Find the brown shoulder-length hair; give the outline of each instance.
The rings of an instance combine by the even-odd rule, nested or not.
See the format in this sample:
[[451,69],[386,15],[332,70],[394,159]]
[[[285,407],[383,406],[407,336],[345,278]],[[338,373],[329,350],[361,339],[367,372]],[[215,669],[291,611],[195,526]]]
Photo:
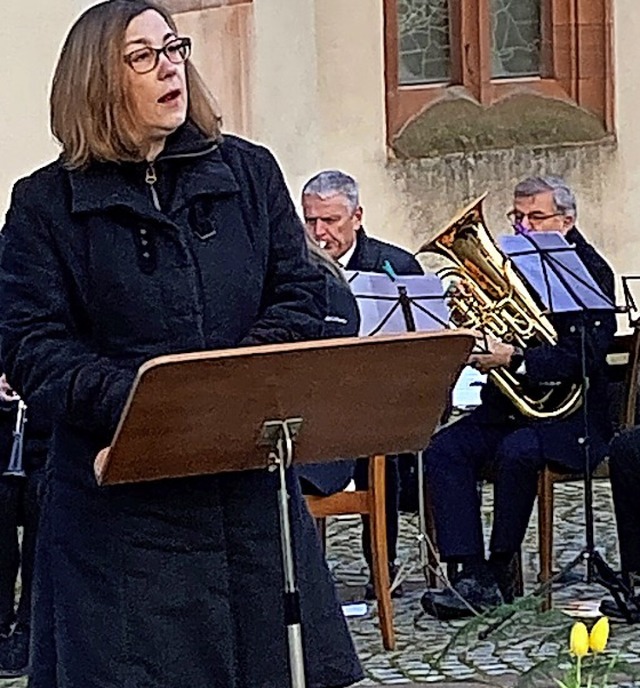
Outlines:
[[[178,32],[170,14],[162,7],[149,0],[107,0],[90,8],[80,16],[68,33],[55,69],[50,100],[50,119],[52,133],[62,146],[62,154],[66,165],[71,168],[82,167],[93,161],[139,161],[144,155],[135,139],[135,115],[125,95],[123,48],[126,29],[133,18],[147,10],[154,10],[162,16],[173,31]],[[188,60],[186,67],[189,100],[187,117],[208,137],[216,140],[220,134],[220,117],[216,101],[208,90],[194,65]]]

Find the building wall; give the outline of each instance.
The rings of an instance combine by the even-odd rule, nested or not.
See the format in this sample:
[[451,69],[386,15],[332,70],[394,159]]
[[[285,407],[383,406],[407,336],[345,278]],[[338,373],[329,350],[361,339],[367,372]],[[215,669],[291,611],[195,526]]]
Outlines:
[[[308,176],[325,167],[338,167],[355,175],[361,183],[365,222],[371,232],[415,250],[474,197],[489,191],[485,206],[488,224],[495,234],[508,230],[504,214],[510,205],[512,188],[518,179],[531,174],[557,173],[567,178],[578,195],[580,224],[621,273],[630,273],[639,265],[640,233],[635,231],[633,219],[640,210],[640,193],[635,192],[640,179],[640,137],[635,135],[636,110],[640,104],[640,90],[634,71],[640,48],[634,38],[640,25],[640,10],[634,0],[615,0],[616,136],[593,143],[511,148],[411,160],[396,160],[386,146],[382,0],[281,0],[277,3],[253,0],[254,20],[252,118],[245,128],[237,130],[270,146],[281,161],[295,199]],[[194,17],[203,13],[193,12],[177,16],[180,23]],[[221,49],[209,42],[211,51]]]
[[21,2],[6,2],[3,6],[3,20],[0,24],[0,43],[2,47],[2,58],[0,62],[0,82],[4,88],[0,110],[0,218],[6,207],[13,182],[57,155],[57,149],[49,133],[48,118],[48,106],[49,88],[52,70],[64,36],[74,18],[85,8],[93,4],[87,0],[62,0],[55,2],[44,0],[27,1]]
[[[636,0],[615,0],[616,141],[578,145],[511,149],[411,160],[391,160],[385,141],[385,120],[382,0],[254,0],[250,2],[177,14],[180,29],[196,38],[195,59],[221,103],[227,128],[264,143],[278,155],[295,198],[307,177],[324,167],[338,167],[355,175],[361,183],[366,225],[372,233],[415,249],[474,196],[489,190],[486,206],[489,226],[497,233],[506,230],[505,214],[515,180],[531,173],[555,172],[565,175],[579,193],[580,224],[623,274],[639,268],[640,234],[634,227],[640,212],[640,139],[635,130],[640,98],[640,87],[635,73],[640,57],[640,10]],[[10,3],[0,33],[6,56],[0,67],[5,96],[0,114],[0,213],[5,207],[11,185],[16,178],[51,158],[57,151],[48,133],[47,98],[51,71],[60,42],[73,18],[91,1],[85,0],[33,0],[27,3]]]

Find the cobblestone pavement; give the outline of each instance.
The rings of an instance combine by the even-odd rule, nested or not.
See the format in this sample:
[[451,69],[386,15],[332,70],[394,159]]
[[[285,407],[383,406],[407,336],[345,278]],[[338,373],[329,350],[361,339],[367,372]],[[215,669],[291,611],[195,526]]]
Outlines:
[[[367,678],[358,686],[432,684],[468,681],[491,685],[524,685],[542,671],[527,672],[543,662],[555,666],[568,662],[568,636],[573,620],[557,609],[575,601],[596,603],[608,593],[599,586],[582,582],[583,566],[577,567],[576,582],[554,592],[554,611],[544,614],[531,610],[521,609],[500,629],[483,641],[478,640],[478,633],[485,625],[477,621],[441,622],[421,613],[420,598],[426,586],[420,563],[418,517],[403,513],[398,557],[406,574],[404,598],[395,601],[394,619],[397,636],[397,649],[389,653],[383,649],[374,608],[369,606],[367,616],[351,618],[349,622]],[[342,598],[346,600],[361,599],[368,573],[360,558],[358,518],[344,517],[330,522],[327,558],[338,582]],[[579,483],[556,484],[554,551],[557,567],[569,563],[584,545],[583,526],[582,489]],[[613,654],[619,653],[619,677],[613,685],[640,685],[640,627],[617,624],[613,627],[609,647]],[[598,481],[595,487],[596,543],[604,558],[614,567],[618,566],[615,526],[608,482]],[[523,551],[523,571],[526,591],[533,590],[538,570],[537,524],[535,518],[528,529]],[[492,503],[491,487],[485,487],[483,494],[483,519],[487,536],[490,528]],[[535,685],[556,686],[548,675]]]
[[[557,665],[568,660],[566,648],[571,619],[558,610],[544,615],[522,609],[498,631],[482,641],[477,639],[478,624],[465,622],[441,622],[421,614],[419,601],[425,586],[419,558],[417,517],[403,514],[398,556],[403,566],[405,597],[395,601],[394,621],[397,635],[397,649],[391,653],[383,650],[374,606],[369,605],[367,615],[350,619],[349,623],[367,676],[358,686],[391,685],[419,686],[429,685],[448,686],[453,683],[470,688],[479,684],[505,686],[524,685],[528,670],[544,661]],[[361,557],[359,518],[345,517],[330,522],[327,556],[344,601],[360,601],[368,574]],[[555,554],[558,566],[568,563],[583,547],[583,527],[582,492],[579,482],[556,485],[555,530]],[[601,481],[595,487],[596,541],[600,551],[608,562],[617,567],[616,535],[608,483]],[[628,667],[620,670],[623,677],[612,684],[640,686],[640,680],[629,679],[640,666],[640,628],[636,626],[614,625],[609,646]],[[599,586],[576,583],[554,593],[554,606],[560,607],[573,600],[599,600],[607,593]],[[531,591],[537,574],[537,531],[535,518],[528,531],[523,552],[524,585]],[[484,521],[487,533],[491,523],[491,488],[484,489]],[[0,681],[0,688],[25,688],[25,681]],[[556,684],[547,677],[536,684],[547,688]]]

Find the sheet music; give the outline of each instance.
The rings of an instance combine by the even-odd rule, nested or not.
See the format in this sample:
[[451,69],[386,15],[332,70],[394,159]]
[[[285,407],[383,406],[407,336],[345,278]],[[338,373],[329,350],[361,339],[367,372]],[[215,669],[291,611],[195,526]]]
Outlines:
[[449,322],[449,314],[444,299],[443,285],[435,274],[402,276],[393,279],[387,274],[348,271],[346,275],[358,304],[361,317],[360,336],[370,336],[374,334],[393,334],[407,332],[406,320],[399,302],[399,287],[404,287],[411,303],[411,310],[417,331],[435,331],[445,329]]
[[527,235],[507,235],[499,238],[499,244],[502,249],[511,259],[521,274],[538,295],[543,305],[548,311],[557,313],[587,310],[612,310],[614,306],[601,290],[578,256],[575,250],[559,232],[534,232]]
[[481,401],[480,397],[482,389],[488,377],[470,366],[466,366],[462,371],[453,389],[452,396],[452,404],[454,408],[463,410],[472,409],[480,405]]

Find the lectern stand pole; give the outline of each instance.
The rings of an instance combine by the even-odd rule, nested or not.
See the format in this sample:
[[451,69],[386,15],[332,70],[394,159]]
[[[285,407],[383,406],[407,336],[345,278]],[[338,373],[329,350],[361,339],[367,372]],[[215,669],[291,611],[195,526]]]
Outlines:
[[279,470],[279,480],[278,501],[284,581],[284,608],[288,642],[291,688],[305,688],[305,676],[301,624],[300,598],[296,580],[289,505],[289,497],[286,478],[286,471],[292,464],[294,453],[294,440],[302,424],[302,418],[266,421],[263,425],[261,443],[272,447],[269,456],[269,470]]

